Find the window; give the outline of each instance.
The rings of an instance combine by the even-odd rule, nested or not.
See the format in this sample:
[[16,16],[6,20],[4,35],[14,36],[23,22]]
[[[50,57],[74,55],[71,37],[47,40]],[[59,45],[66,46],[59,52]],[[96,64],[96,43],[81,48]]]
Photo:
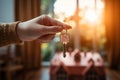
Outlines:
[[[55,41],[51,41],[50,43],[42,43],[41,46],[41,50],[43,62],[43,65],[49,65],[49,63],[52,57],[54,56],[55,52]],[[49,16],[54,17],[54,10],[53,12],[54,8],[54,4],[55,0],[41,0],[41,14],[45,14]]]

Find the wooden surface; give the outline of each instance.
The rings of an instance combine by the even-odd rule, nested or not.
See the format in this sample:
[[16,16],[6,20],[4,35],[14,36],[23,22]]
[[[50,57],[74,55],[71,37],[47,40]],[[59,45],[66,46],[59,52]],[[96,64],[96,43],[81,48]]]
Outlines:
[[[0,66],[0,78],[1,76],[1,71],[7,73],[5,75],[7,80],[13,80],[12,73],[23,69],[23,66],[21,65],[11,65],[1,68]],[[0,79],[1,80],[1,77]]]
[[[26,79],[24,80],[49,80],[49,67],[42,67],[42,69],[40,70],[28,72],[26,75]],[[106,70],[107,75],[106,76],[107,80],[120,80],[120,71],[116,71],[107,69]]]
[[[26,73],[25,80],[49,80],[49,67],[42,67],[42,69],[40,70],[34,70]],[[106,76],[107,80],[120,80],[120,71],[111,70],[106,68],[106,71],[107,75]],[[22,80],[22,73],[20,77],[19,75],[19,79],[18,77],[17,80]]]
[[120,71],[118,71],[106,69],[107,76],[108,80],[120,80]]
[[0,71],[14,71],[23,69],[23,66],[21,65],[12,65],[2,68],[0,68]]

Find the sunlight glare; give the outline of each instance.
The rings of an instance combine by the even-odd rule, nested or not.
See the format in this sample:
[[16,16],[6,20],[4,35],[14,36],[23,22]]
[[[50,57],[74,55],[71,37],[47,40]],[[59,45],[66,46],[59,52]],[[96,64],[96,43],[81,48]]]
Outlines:
[[85,14],[85,17],[84,18],[88,23],[95,24],[98,19],[98,17],[97,13],[93,10],[87,10]]
[[67,17],[73,15],[75,11],[76,5],[76,0],[56,0],[55,4],[54,5],[54,10],[55,14],[58,14],[63,13],[65,17]]
[[103,1],[99,0],[97,0],[97,4],[96,2],[97,6],[96,4],[98,10],[100,10],[100,11],[104,9],[105,5]]

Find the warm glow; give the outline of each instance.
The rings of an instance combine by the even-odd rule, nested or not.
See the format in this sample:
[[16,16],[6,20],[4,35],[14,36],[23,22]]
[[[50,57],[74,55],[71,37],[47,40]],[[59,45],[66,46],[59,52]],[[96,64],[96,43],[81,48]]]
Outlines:
[[[81,18],[78,18],[78,15],[77,17],[75,13],[76,7],[76,1],[78,0],[56,0],[54,7],[55,17],[56,18],[61,21],[66,21],[64,22],[72,26],[73,26],[73,31],[74,33],[74,28],[76,28],[76,26],[79,30],[81,35],[84,36],[85,39],[89,41],[93,39],[91,38],[93,38],[95,33],[94,34],[95,27],[96,29],[96,36],[97,36],[96,38],[100,39],[101,37],[101,36],[105,35],[105,31],[103,22],[103,18],[104,4],[104,0],[96,0],[96,3],[95,0],[79,0],[79,17]],[[79,19],[78,23],[76,23],[76,19]]]
[[76,0],[56,0],[55,4],[54,5],[54,10],[55,14],[60,14],[58,15],[62,14],[61,18],[62,16],[67,17],[73,15],[75,11],[76,5]]
[[[79,0],[79,2],[80,6],[79,4],[80,9],[85,9],[86,8],[93,9],[95,6],[95,0],[83,0]],[[104,4],[103,0],[96,0],[97,1],[96,4],[96,8],[100,10],[104,8]]]
[[98,14],[93,10],[87,10],[85,14],[84,18],[88,23],[93,24],[97,23],[98,18]]
[[90,8],[94,8],[95,1],[94,3],[94,1],[96,0],[79,0],[79,2],[80,6],[79,4],[80,9]]
[[[80,6],[79,6],[81,10],[80,15],[81,16],[83,17],[81,18],[85,20],[87,24],[90,24],[95,25],[102,22],[102,19],[103,15],[102,17],[103,13],[104,3],[102,0],[96,0],[96,4],[95,5],[95,0],[80,0],[79,2]],[[82,13],[82,14],[81,15],[81,13]]]
[[[101,0],[96,0],[96,6],[95,4],[95,0],[79,0],[79,7],[80,9],[79,16],[86,21],[86,25],[87,23],[92,24],[96,24],[97,22],[101,22],[102,20],[102,14],[104,6],[104,2]],[[61,21],[64,21],[65,18],[67,17],[67,18],[73,15],[74,15],[76,8],[75,10],[76,6],[76,1],[78,0],[56,0],[55,4],[54,5],[54,11],[56,16],[57,14],[57,19]]]
[[97,0],[97,5],[96,5],[98,10],[102,11],[104,8],[104,4],[103,0],[101,1],[102,0]]

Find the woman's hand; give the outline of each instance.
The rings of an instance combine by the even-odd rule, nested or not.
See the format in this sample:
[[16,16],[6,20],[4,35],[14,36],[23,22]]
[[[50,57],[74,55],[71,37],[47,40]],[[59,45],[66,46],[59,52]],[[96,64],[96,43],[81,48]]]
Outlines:
[[28,21],[19,23],[17,29],[17,33],[19,37],[22,41],[30,41],[34,40],[39,39],[40,42],[48,42],[50,41],[54,38],[56,33],[60,32],[64,29],[71,29],[71,26],[65,24],[56,20],[45,15],[43,15],[38,17],[37,17]]

